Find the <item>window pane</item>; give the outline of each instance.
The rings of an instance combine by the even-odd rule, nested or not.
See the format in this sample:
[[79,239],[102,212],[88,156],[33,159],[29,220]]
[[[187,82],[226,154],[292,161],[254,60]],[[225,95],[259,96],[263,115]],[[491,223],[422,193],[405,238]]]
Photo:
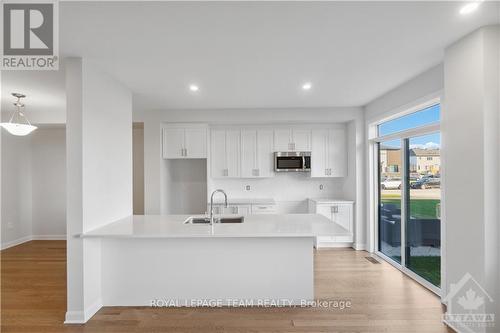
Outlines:
[[441,282],[440,271],[441,256],[440,251],[440,205],[441,201],[440,154],[440,134],[409,138],[409,148],[407,154],[409,160],[408,181],[408,210],[406,225],[406,266],[420,276],[439,287]]
[[440,120],[440,104],[435,105],[417,112],[413,113],[388,121],[378,125],[378,135],[382,136],[406,130],[417,127],[434,123],[438,123]]
[[401,174],[402,161],[401,152],[401,140],[382,142],[379,145],[379,201],[379,251],[396,261],[401,263],[401,187],[402,183]]

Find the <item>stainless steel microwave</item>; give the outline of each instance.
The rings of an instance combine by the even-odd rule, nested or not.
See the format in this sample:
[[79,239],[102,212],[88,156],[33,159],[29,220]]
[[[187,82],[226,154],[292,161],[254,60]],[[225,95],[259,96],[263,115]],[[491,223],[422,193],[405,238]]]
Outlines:
[[311,170],[311,152],[274,152],[275,160],[275,172],[307,172]]

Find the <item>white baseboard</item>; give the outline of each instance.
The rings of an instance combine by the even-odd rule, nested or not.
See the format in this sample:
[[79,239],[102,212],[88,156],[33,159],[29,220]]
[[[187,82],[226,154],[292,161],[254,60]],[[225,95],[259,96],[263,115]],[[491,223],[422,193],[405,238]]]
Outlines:
[[29,235],[31,236],[26,236],[15,240],[4,243],[2,243],[1,248],[1,250],[4,250],[14,246],[20,245],[20,244],[34,240],[66,240],[66,235]]
[[353,247],[353,243],[347,242],[318,242],[316,245],[317,250],[318,249],[325,248],[349,248]]
[[93,304],[83,311],[67,311],[66,314],[64,324],[84,324],[89,320],[103,307],[102,301],[103,300],[99,299],[97,301],[93,303]]
[[84,312],[85,311],[67,311],[65,317],[64,325],[65,324],[84,324],[85,322],[84,317],[85,319]]
[[1,250],[4,250],[21,244],[32,240],[32,236],[26,236],[15,240],[7,242],[1,244]]
[[[443,322],[444,324],[455,332],[460,333],[471,333],[472,331],[468,328],[458,327],[454,324],[451,323],[444,319],[443,318]],[[465,330],[466,329],[468,330]]]
[[65,235],[34,235],[33,237],[32,235],[32,240],[66,240],[67,236]]
[[367,249],[366,244],[363,244],[353,243],[353,248],[358,251],[366,251]]

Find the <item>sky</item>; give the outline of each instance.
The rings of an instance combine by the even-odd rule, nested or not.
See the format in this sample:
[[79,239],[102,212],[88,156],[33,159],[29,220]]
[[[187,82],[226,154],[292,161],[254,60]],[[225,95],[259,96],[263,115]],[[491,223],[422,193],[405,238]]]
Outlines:
[[[379,125],[379,135],[382,136],[405,130],[412,128],[439,122],[440,120],[440,105],[438,104],[422,110],[399,118],[397,118]],[[440,148],[441,141],[439,133],[438,133],[412,138],[410,140],[410,148]],[[399,147],[401,141],[397,140],[389,142],[385,142],[384,145],[389,146]]]

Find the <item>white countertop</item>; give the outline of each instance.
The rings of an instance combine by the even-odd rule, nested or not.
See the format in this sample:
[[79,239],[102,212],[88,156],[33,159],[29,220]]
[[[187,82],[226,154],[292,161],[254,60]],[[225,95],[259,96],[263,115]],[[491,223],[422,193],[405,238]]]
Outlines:
[[[274,199],[270,198],[228,198],[228,204],[231,205],[243,205],[247,204],[264,205],[275,205],[276,203]],[[218,195],[216,199],[214,197],[214,204],[218,205],[222,205],[225,203],[224,202]],[[210,201],[208,201],[207,204],[210,204]]]
[[348,200],[337,199],[327,198],[309,198],[309,200],[313,201],[318,204],[326,204],[343,203],[354,203],[354,201]]
[[191,215],[138,215],[130,216],[104,226],[82,234],[82,238],[195,238],[199,237],[228,238],[267,237],[297,237],[336,236],[351,235],[348,231],[320,214],[298,214],[278,215],[246,215],[243,223],[216,224],[212,226],[204,224],[186,224],[182,223]]

